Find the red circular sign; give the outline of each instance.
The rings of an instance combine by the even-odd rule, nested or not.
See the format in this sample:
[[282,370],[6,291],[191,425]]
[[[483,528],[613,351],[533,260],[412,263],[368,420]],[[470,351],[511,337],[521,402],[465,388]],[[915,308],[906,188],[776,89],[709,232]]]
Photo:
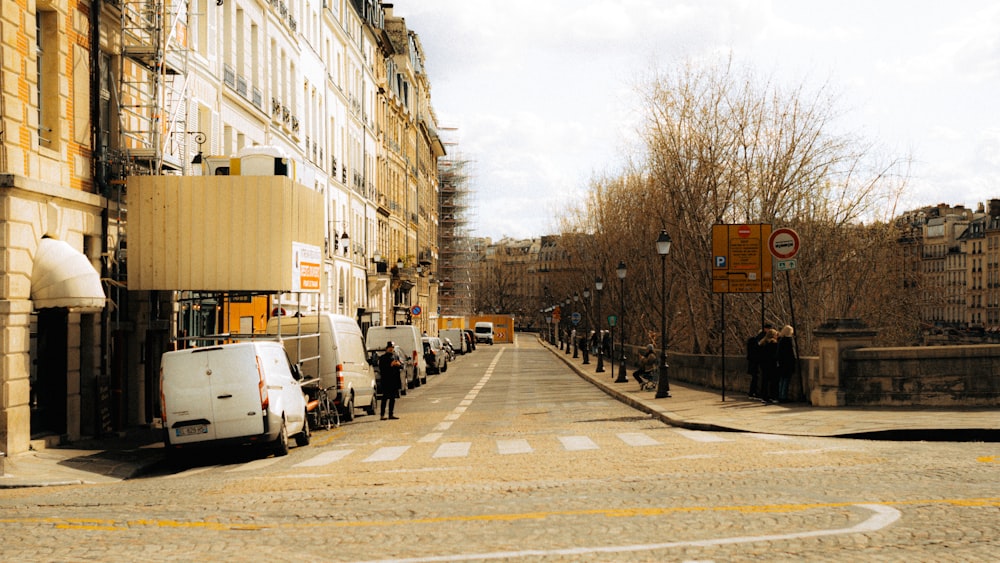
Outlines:
[[742,238],[748,238],[751,234],[751,228],[746,225],[741,225],[738,229],[737,234]]
[[779,259],[789,259],[795,256],[800,248],[800,240],[798,235],[793,229],[787,228],[780,228],[773,231],[768,240],[769,249],[772,255]]

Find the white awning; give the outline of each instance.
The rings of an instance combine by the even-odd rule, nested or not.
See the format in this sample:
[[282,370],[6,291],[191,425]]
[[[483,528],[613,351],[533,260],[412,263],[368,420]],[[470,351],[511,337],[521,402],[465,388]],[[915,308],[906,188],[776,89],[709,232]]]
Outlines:
[[34,258],[30,293],[35,309],[54,308],[67,308],[74,312],[91,313],[103,310],[106,300],[99,275],[86,256],[65,242],[50,238],[43,238],[40,242]]

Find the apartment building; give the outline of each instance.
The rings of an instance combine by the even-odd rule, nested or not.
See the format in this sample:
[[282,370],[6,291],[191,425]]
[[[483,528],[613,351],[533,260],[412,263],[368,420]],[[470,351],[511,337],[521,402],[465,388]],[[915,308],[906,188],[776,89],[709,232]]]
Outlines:
[[[2,82],[3,135],[0,150],[0,224],[5,267],[0,288],[0,452],[27,451],[31,439],[47,435],[64,441],[151,423],[158,417],[157,376],[160,353],[218,333],[259,332],[284,287],[261,287],[261,293],[169,285],[164,279],[190,279],[190,264],[151,282],[128,268],[144,250],[136,244],[139,216],[129,217],[131,179],[148,176],[210,182],[209,176],[249,172],[242,163],[261,155],[274,160],[275,171],[316,194],[317,208],[306,214],[321,223],[315,245],[321,261],[322,284],[293,306],[344,313],[364,323],[393,323],[399,310],[424,323],[436,308],[437,284],[428,281],[437,261],[437,159],[442,156],[419,37],[378,0],[185,0],[165,3],[123,0],[54,0],[3,11]],[[187,201],[196,216],[178,219],[208,223],[232,217],[227,205],[204,208]],[[236,230],[255,230],[259,223],[250,215],[231,226]]]

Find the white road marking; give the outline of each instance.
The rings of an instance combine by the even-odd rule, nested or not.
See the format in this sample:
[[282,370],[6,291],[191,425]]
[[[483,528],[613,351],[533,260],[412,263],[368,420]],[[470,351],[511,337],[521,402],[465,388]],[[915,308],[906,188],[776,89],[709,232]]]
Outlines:
[[411,446],[395,446],[391,447],[382,447],[362,461],[365,462],[377,462],[394,461],[403,455]]
[[271,457],[269,458],[260,459],[249,462],[228,470],[225,472],[234,472],[249,471],[269,466],[283,459],[279,457]]
[[588,437],[584,436],[561,436],[557,438],[562,442],[563,446],[567,451],[571,451],[594,450],[600,447]]
[[724,538],[613,546],[579,547],[546,550],[540,549],[479,553],[471,553],[401,559],[386,559],[371,563],[433,563],[451,561],[461,561],[499,559],[540,558],[558,556],[568,556],[572,559],[599,553],[607,554],[644,552],[657,550],[693,547],[706,547],[761,542],[770,542],[829,536],[871,533],[879,531],[889,526],[901,517],[901,513],[895,508],[882,505],[859,504],[855,506],[869,510],[876,514],[852,527],[756,536],[740,536]]
[[348,450],[338,450],[322,452],[310,459],[293,465],[292,467],[313,467],[327,465],[341,460],[354,451],[354,450],[346,449]]
[[471,445],[471,442],[451,442],[447,443],[441,444],[433,456],[435,458],[445,458],[464,457],[468,456]]
[[497,446],[499,454],[504,455],[519,454],[530,453],[534,451],[526,439],[513,439],[511,440],[497,440]]
[[634,446],[638,447],[658,445],[662,443],[643,433],[627,432],[629,433],[619,433],[618,437],[629,446]]
[[679,429],[673,431],[689,439],[696,441],[705,443],[718,442],[728,442],[729,440],[708,432]]
[[423,443],[431,443],[435,442],[440,439],[444,435],[440,432],[432,432],[422,437],[418,442]]

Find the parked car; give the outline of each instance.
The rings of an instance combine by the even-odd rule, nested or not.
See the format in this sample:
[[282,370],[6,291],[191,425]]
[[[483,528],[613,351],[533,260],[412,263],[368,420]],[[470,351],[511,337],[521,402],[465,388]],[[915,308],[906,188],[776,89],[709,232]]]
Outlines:
[[299,381],[301,376],[297,367],[290,364],[283,346],[278,342],[262,340],[166,352],[161,359],[160,396],[165,448],[168,456],[176,456],[182,450],[228,445],[263,445],[279,457],[288,454],[290,435],[300,447],[309,444],[310,434],[306,416],[307,402]]
[[464,354],[470,351],[468,347],[465,335],[462,329],[456,329],[441,329],[439,332],[439,337],[443,340],[447,339],[452,345],[456,354]]
[[266,332],[272,335],[280,334],[286,350],[292,362],[299,364],[304,378],[319,378],[319,382],[339,407],[341,420],[349,422],[354,419],[356,408],[361,408],[369,415],[375,414],[376,402],[376,379],[374,369],[368,364],[362,333],[356,321],[345,315],[322,313],[300,317],[273,317],[267,321]]
[[384,351],[386,342],[392,341],[405,359],[404,370],[406,377],[401,393],[405,394],[406,388],[415,388],[426,382],[427,370],[426,361],[422,353],[423,349],[421,337],[417,327],[412,325],[389,325],[387,326],[373,326],[368,329],[365,340],[366,354],[375,351],[380,353]]
[[438,337],[434,337],[424,336],[422,340],[424,347],[424,355],[428,368],[429,373],[437,374],[446,372],[448,367],[448,360],[446,351],[444,350],[442,340]]

